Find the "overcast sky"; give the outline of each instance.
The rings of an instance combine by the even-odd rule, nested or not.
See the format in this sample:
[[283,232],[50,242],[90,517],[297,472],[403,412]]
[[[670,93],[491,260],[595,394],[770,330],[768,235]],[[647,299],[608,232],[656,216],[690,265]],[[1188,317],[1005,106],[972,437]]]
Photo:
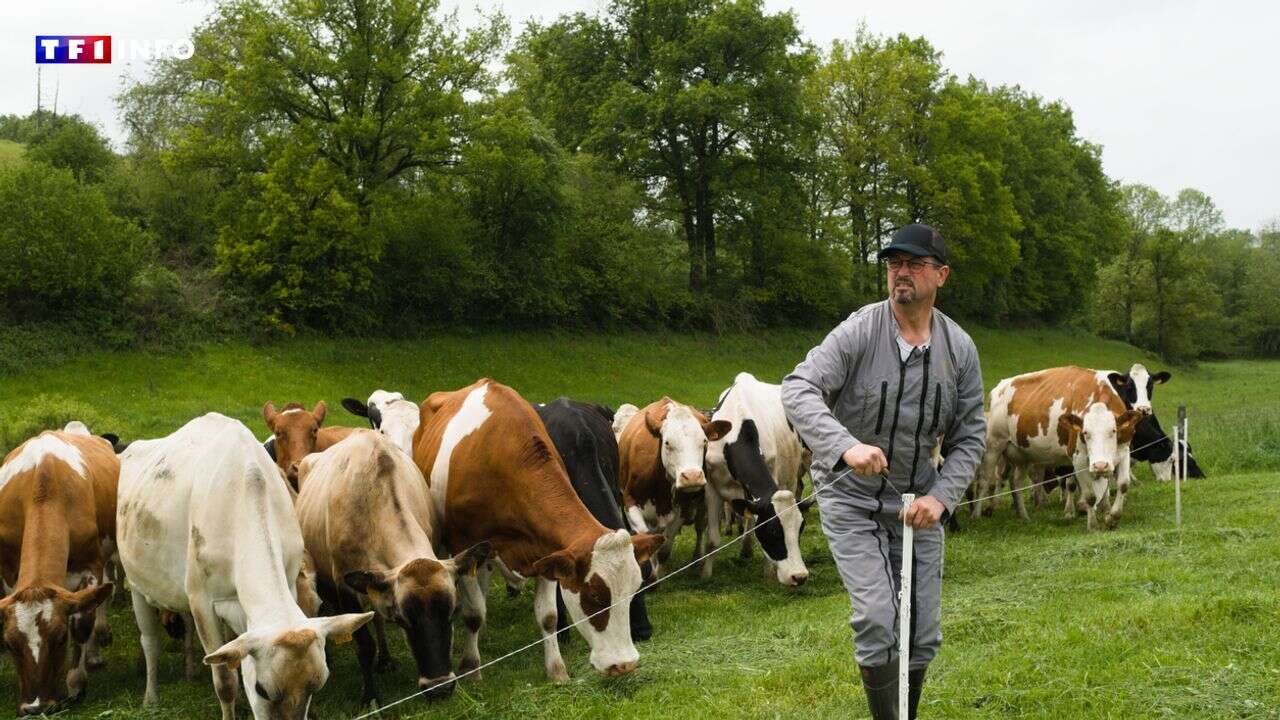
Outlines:
[[[923,35],[944,53],[945,67],[962,77],[972,74],[994,84],[1018,84],[1047,98],[1064,100],[1072,109],[1081,135],[1103,146],[1106,172],[1115,179],[1150,184],[1168,195],[1190,185],[1206,191],[1223,211],[1229,225],[1253,229],[1280,216],[1280,2],[1123,1],[1029,2],[872,0],[852,3],[832,0],[765,0],[770,11],[793,9],[807,38],[825,47],[833,38],[851,38],[861,20],[875,33]],[[0,113],[28,113],[35,105],[34,34],[112,34],[114,62],[108,66],[44,66],[45,104],[51,104],[56,87],[59,112],[76,112],[101,125],[119,148],[124,137],[112,99],[124,75],[143,73],[143,65],[129,58],[130,40],[185,39],[213,5],[205,0],[45,0],[33,2],[7,0],[0,14]],[[481,0],[481,7],[501,6],[517,29],[532,15],[548,20],[563,11],[603,9],[603,0]],[[475,0],[463,0],[463,17],[474,16]]]

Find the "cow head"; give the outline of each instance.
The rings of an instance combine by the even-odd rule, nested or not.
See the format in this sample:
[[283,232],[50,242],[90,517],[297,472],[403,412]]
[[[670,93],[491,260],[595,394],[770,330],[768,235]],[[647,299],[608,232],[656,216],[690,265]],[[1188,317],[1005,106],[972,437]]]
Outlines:
[[700,489],[705,485],[704,462],[707,443],[721,438],[731,430],[732,424],[726,420],[707,421],[705,416],[689,407],[665,398],[645,409],[644,421],[649,432],[659,439],[662,464],[669,479],[677,491],[690,491]]
[[299,627],[266,629],[246,632],[205,657],[204,662],[210,665],[223,664],[234,670],[241,666],[245,688],[253,687],[248,698],[254,717],[305,720],[312,696],[326,683],[329,673],[325,659],[325,641],[332,638],[336,644],[349,641],[352,634],[375,616],[372,612],[306,619]]
[[263,408],[263,417],[273,436],[269,442],[273,442],[274,450],[273,456],[278,466],[292,485],[297,486],[298,465],[305,456],[315,450],[317,435],[325,417],[327,407],[323,401],[319,401],[310,413],[298,403],[288,403],[282,411],[277,412],[273,402],[267,402]]
[[83,692],[84,678],[80,676],[63,681],[68,637],[73,635],[77,642],[87,642],[92,631],[93,611],[111,595],[112,583],[90,586],[74,592],[55,586],[39,586],[20,590],[0,601],[0,621],[3,627],[3,639],[13,659],[19,686],[18,715],[37,715],[51,713],[66,697],[67,686],[72,685],[73,696]]
[[583,543],[557,551],[533,563],[533,573],[560,583],[565,606],[574,622],[588,621],[577,626],[590,647],[590,662],[597,671],[608,676],[619,676],[629,673],[637,666],[639,655],[633,644],[628,612],[614,612],[613,606],[636,593],[641,583],[641,566],[662,544],[663,536],[650,534],[629,535],[625,529],[605,532],[589,544]]
[[724,447],[724,463],[732,477],[743,488],[744,498],[731,500],[735,511],[741,513],[749,511],[757,518],[754,532],[767,556],[776,563],[776,578],[782,585],[797,586],[807,581],[808,571],[800,554],[799,539],[803,529],[803,514],[809,505],[798,506],[794,494],[787,490],[780,490],[766,463],[760,446],[758,430],[755,420],[749,418],[741,421],[737,436]]
[[1059,436],[1067,448],[1074,448],[1074,455],[1079,456],[1083,453],[1086,460],[1084,467],[1096,475],[1109,475],[1114,472],[1118,461],[1118,447],[1124,445],[1126,453],[1137,425],[1144,415],[1137,410],[1126,410],[1119,416],[1114,415],[1104,402],[1095,402],[1090,405],[1083,416],[1065,412],[1059,419]]
[[356,571],[345,573],[343,580],[350,588],[368,596],[379,615],[394,622],[403,629],[418,670],[418,684],[421,689],[431,688],[430,697],[446,696],[454,690],[453,675],[450,664],[452,629],[451,620],[457,604],[457,581],[460,576],[473,572],[477,565],[487,560],[491,551],[489,543],[484,541],[449,559],[415,558],[390,571]]
[[345,398],[342,402],[343,407],[355,415],[367,418],[372,427],[388,437],[395,445],[411,455],[413,438],[420,422],[420,409],[418,405],[407,400],[398,392],[390,392],[380,389],[372,393],[365,404],[353,398]]
[[1171,377],[1170,372],[1164,371],[1152,374],[1141,364],[1135,363],[1130,369],[1128,374],[1110,373],[1108,378],[1112,386],[1128,408],[1136,410],[1149,416],[1153,411],[1152,406],[1152,399],[1155,385],[1167,382]]

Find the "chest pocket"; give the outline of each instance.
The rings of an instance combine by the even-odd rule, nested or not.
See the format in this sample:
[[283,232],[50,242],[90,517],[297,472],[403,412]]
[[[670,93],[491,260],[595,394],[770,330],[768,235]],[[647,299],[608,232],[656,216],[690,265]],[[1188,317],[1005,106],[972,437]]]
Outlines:
[[953,379],[949,377],[934,377],[930,379],[934,386],[929,389],[933,397],[927,409],[926,424],[929,435],[935,437],[945,432],[954,418],[956,402],[956,387]]

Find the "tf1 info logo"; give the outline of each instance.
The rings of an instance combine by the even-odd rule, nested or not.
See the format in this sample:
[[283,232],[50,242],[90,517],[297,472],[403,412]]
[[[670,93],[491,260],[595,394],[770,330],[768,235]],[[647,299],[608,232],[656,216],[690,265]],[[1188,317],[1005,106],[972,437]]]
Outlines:
[[[35,58],[37,64],[109,64],[112,60],[112,38],[108,35],[36,35],[35,40]],[[178,59],[186,59],[193,56],[194,48],[190,40],[169,41],[159,40],[155,41],[130,41],[130,56],[134,59],[151,59],[166,55]]]

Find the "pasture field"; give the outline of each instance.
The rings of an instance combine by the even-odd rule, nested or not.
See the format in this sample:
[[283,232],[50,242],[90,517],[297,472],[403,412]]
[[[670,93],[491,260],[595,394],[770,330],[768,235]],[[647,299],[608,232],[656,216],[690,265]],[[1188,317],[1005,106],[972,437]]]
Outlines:
[[[1236,361],[1180,370],[1154,394],[1157,414],[1170,428],[1179,402],[1190,406],[1193,447],[1209,477],[1184,489],[1184,530],[1173,530],[1173,486],[1155,483],[1144,466],[1118,531],[1089,534],[1082,519],[1067,523],[1053,501],[1025,524],[1013,518],[1007,504],[948,539],[943,625],[946,642],[931,672],[921,716],[953,718],[1280,718],[1280,472],[1280,363]],[[707,407],[741,369],[776,382],[823,333],[789,330],[737,336],[633,333],[620,335],[510,333],[402,341],[301,339],[272,345],[208,345],[188,354],[98,353],[0,378],[0,445],[8,448],[38,428],[78,417],[127,439],[167,434],[194,416],[213,409],[240,418],[261,436],[266,434],[259,410],[265,400],[329,403],[328,424],[354,423],[337,401],[384,387],[418,400],[432,390],[459,387],[484,374],[511,385],[535,402],[565,394],[588,401],[644,403],[664,394]],[[800,589],[786,589],[762,578],[760,558],[721,560],[710,582],[688,573],[669,580],[649,598],[655,637],[639,646],[642,666],[628,677],[609,681],[590,670],[580,635],[562,642],[572,681],[560,687],[546,684],[539,647],[486,670],[445,702],[411,701],[384,714],[384,718],[827,718],[867,716],[851,653],[847,602],[813,513],[803,541],[812,579]],[[108,666],[90,677],[87,700],[61,717],[215,718],[219,710],[206,669],[186,682],[177,645],[172,643],[162,666],[159,708],[143,710],[136,628],[127,603],[110,610],[116,641],[106,652]],[[976,330],[987,385],[1016,372],[1069,363],[1124,369],[1139,359],[1153,369],[1165,367],[1128,346],[1062,330]],[[493,588],[482,656],[490,659],[537,639],[530,588],[514,599]],[[358,715],[359,676],[353,645],[332,647],[333,675],[312,706],[320,718]],[[399,669],[381,677],[387,701],[412,691],[411,660],[396,634]],[[17,700],[12,663],[0,660],[0,703]],[[686,532],[675,552],[677,562],[688,560],[693,536]]]

